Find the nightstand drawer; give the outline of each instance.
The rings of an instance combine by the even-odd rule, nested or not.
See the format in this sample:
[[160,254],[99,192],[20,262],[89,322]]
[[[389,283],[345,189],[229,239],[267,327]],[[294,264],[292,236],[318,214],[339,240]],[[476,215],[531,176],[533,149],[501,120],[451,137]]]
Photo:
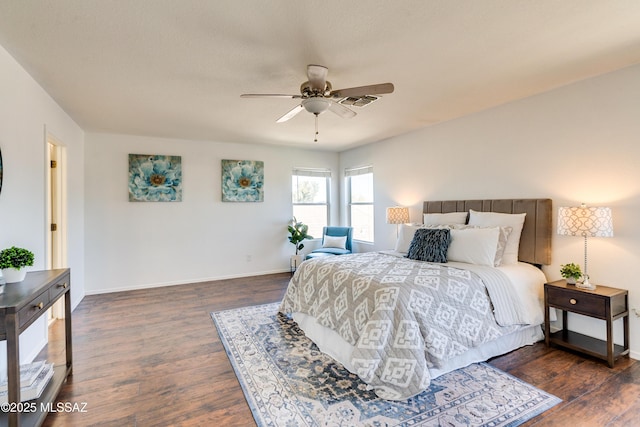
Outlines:
[[558,308],[576,313],[604,319],[606,316],[606,309],[608,300],[597,295],[593,295],[586,292],[576,291],[547,287],[547,300],[549,305]]
[[39,295],[35,298],[30,301],[18,312],[19,325],[20,329],[32,319],[41,315],[43,310],[48,307],[49,301],[49,289]]

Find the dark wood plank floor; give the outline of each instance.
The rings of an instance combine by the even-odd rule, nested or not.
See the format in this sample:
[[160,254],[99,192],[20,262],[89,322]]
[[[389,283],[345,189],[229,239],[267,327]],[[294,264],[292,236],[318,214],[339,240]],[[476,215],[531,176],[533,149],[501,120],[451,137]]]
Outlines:
[[[86,403],[86,413],[50,413],[44,426],[251,426],[255,424],[238,382],[210,317],[210,312],[281,300],[290,276],[286,273],[152,289],[87,296],[73,313],[74,373],[59,395],[59,402]],[[621,426],[640,425],[640,364],[625,357],[611,370],[602,362],[557,349],[548,349],[540,343],[492,360],[491,364],[563,399],[561,404],[525,424],[529,426]],[[61,321],[52,326],[50,345],[39,357],[62,363]]]

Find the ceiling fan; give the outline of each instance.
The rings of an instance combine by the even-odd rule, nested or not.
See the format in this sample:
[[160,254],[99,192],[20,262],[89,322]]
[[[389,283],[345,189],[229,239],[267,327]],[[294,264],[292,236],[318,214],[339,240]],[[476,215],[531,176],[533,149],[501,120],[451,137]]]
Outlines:
[[353,118],[357,113],[339,102],[347,98],[353,99],[372,95],[392,93],[394,89],[393,83],[386,83],[333,90],[330,82],[326,80],[328,67],[311,64],[306,67],[308,80],[300,85],[300,95],[274,94],[241,94],[242,98],[275,98],[302,99],[299,104],[278,119],[276,123],[281,123],[289,120],[304,110],[314,114],[316,119],[316,137],[313,142],[317,142],[318,128],[318,115],[328,110],[344,118]]

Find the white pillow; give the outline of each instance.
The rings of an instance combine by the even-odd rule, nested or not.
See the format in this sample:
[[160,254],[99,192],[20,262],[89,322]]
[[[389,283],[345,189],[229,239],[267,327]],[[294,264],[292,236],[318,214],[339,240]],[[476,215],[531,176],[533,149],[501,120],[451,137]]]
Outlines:
[[334,236],[324,235],[323,240],[323,248],[331,248],[346,249],[346,244],[347,236]]
[[507,241],[509,236],[512,231],[512,227],[484,227],[465,225],[458,225],[454,224],[449,226],[458,230],[472,228],[498,228],[500,232],[495,256],[494,261],[494,266],[497,267],[503,264],[502,263]]
[[518,256],[520,240],[522,230],[526,214],[525,213],[517,214],[510,214],[491,212],[481,212],[470,210],[469,225],[485,227],[511,227],[512,230],[508,237],[503,256],[502,265],[509,264],[516,264],[518,261]]
[[448,249],[447,256],[448,261],[456,261],[479,265],[494,266],[500,231],[499,227],[493,227],[489,228],[479,228],[451,229],[451,243]]
[[467,217],[467,212],[452,212],[448,213],[423,213],[423,224],[428,225],[437,225],[460,224],[465,224]]
[[421,224],[401,224],[399,229],[397,241],[396,242],[395,251],[406,254],[409,250],[410,245],[412,241],[416,231],[421,228],[450,228],[446,226],[439,226],[433,225],[429,226]]
[[398,237],[396,242],[395,251],[402,253],[408,253],[409,247],[417,229],[421,228],[421,225],[401,224],[398,233]]

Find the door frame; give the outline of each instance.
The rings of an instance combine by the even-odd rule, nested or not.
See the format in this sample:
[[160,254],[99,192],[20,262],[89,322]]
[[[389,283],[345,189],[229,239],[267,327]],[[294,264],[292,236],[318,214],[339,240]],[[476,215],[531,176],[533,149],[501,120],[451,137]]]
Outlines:
[[[45,125],[45,193],[46,197],[45,210],[45,241],[46,269],[52,269],[67,267],[67,208],[66,151],[63,143],[47,130]],[[64,318],[64,308],[62,304],[57,303],[51,308],[50,319]],[[57,224],[57,229],[52,231],[51,224]],[[56,161],[56,168],[52,167],[52,161]]]

